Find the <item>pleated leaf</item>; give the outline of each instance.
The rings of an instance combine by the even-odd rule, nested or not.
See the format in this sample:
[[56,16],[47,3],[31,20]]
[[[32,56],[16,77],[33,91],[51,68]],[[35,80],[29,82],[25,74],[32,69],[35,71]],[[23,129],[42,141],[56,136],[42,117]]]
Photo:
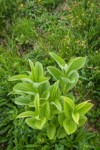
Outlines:
[[16,118],[20,118],[29,117],[34,117],[34,112],[32,111],[26,111],[22,113],[17,116]]
[[59,69],[55,67],[51,66],[50,66],[48,67],[47,68],[48,72],[53,76],[55,80],[61,80],[61,77],[65,77],[64,76],[63,72]]
[[79,57],[72,59],[69,63],[68,73],[73,70],[79,70],[80,69],[85,65],[86,61],[86,57]]
[[79,126],[83,126],[86,122],[87,121],[87,117],[85,116],[80,116],[79,122]]
[[47,134],[49,139],[52,140],[54,138],[56,131],[56,126],[54,125],[48,125],[47,128]]
[[61,112],[62,111],[62,107],[60,101],[57,99],[53,102],[50,103],[52,104]]
[[13,87],[13,89],[14,91],[22,93],[26,93],[32,95],[34,95],[36,91],[36,90],[31,83],[19,83],[17,84]]
[[64,60],[65,59],[63,59],[59,56],[56,54],[52,52],[49,53],[52,58],[56,61],[60,68],[64,68],[65,64],[66,64]]
[[75,106],[73,100],[70,99],[70,98],[62,96],[62,97],[64,101],[64,109],[65,115],[69,118],[70,118],[72,113],[74,110]]
[[79,117],[80,117],[79,113],[75,112],[77,113],[72,113],[72,117],[75,122],[75,123],[79,124]]
[[50,117],[50,106],[49,102],[45,102],[41,107],[40,110],[40,114],[39,112],[40,116],[41,119],[45,117],[47,121]]
[[9,81],[22,80],[26,78],[28,78],[28,76],[27,76],[23,74],[24,75],[16,75],[8,79]]
[[51,87],[50,91],[50,95],[49,99],[52,101],[53,101],[60,96],[59,83],[58,81],[54,83]]
[[77,130],[77,125],[73,120],[69,119],[65,119],[63,123],[63,126],[67,134],[69,135],[73,133]]
[[14,102],[18,105],[28,105],[31,101],[31,97],[29,96],[20,96],[16,98],[15,97]]
[[37,120],[33,118],[27,118],[25,121],[29,127],[33,128],[34,129],[42,129],[46,122],[46,118],[44,118],[41,120]]
[[83,102],[77,105],[75,109],[75,111],[82,115],[86,114],[93,106],[93,104],[92,103],[88,103],[88,101],[84,102]]
[[34,73],[35,81],[35,82],[39,82],[39,77],[43,76],[43,67],[41,63],[40,62],[36,62],[35,65]]
[[40,105],[39,94],[36,94],[34,101],[34,104],[37,115],[38,114],[40,110]]
[[63,127],[63,121],[65,120],[65,116],[64,113],[60,113],[58,116],[58,121],[61,127],[62,125]]

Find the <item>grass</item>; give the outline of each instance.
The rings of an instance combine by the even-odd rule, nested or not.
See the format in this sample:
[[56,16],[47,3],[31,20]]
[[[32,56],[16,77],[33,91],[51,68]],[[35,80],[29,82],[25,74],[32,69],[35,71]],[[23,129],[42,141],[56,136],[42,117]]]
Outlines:
[[[20,109],[13,102],[13,97],[7,94],[11,91],[13,85],[7,81],[9,77],[20,73],[24,73],[28,66],[28,61],[29,57],[33,62],[39,61],[42,62],[44,66],[51,65],[55,62],[49,58],[48,53],[49,51],[53,51],[60,54],[67,61],[73,57],[78,56],[87,56],[87,63],[85,67],[80,72],[81,76],[79,82],[72,92],[74,94],[78,101],[83,101],[89,99],[94,103],[94,107],[88,114],[88,120],[87,131],[83,130],[84,135],[91,131],[92,133],[89,139],[86,135],[80,142],[73,143],[73,141],[76,136],[70,138],[69,145],[66,149],[68,148],[73,149],[74,146],[76,150],[83,150],[84,139],[86,138],[87,142],[87,147],[84,148],[85,150],[90,149],[99,149],[100,125],[100,118],[99,120],[100,112],[99,100],[100,94],[100,60],[99,45],[100,47],[99,38],[99,25],[100,27],[99,18],[99,10],[98,5],[99,5],[97,0],[92,1],[92,0],[87,1],[85,0],[71,0],[70,2],[55,0],[42,1],[35,0],[33,3],[33,0],[26,1],[22,0],[9,0],[9,4],[7,0],[1,0],[0,3],[0,68],[0,114],[2,114],[0,118],[0,149],[15,150],[20,150],[25,149],[22,145],[27,145],[25,150],[29,149],[33,149],[32,145],[28,145],[34,143],[44,146],[44,150],[48,149],[48,141],[46,137],[44,142],[42,143],[38,141],[40,137],[36,138],[36,133],[20,121],[16,120],[15,118],[17,114]],[[56,143],[52,141],[51,144],[55,150],[64,150],[60,140],[56,142]],[[97,137],[94,133],[98,132]],[[71,148],[72,142],[73,144]]]

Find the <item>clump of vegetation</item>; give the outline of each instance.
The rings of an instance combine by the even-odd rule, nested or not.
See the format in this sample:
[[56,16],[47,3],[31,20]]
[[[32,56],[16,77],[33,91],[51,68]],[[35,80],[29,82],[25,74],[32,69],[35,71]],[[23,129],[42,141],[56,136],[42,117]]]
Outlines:
[[[72,0],[68,1],[64,0],[33,0],[1,0],[0,3],[0,82],[0,115],[1,113],[0,122],[0,149],[4,150],[5,149],[9,150],[14,149],[31,149],[43,149],[41,150],[53,149],[57,150],[62,149],[74,149],[79,150],[87,149],[85,150],[99,149],[100,145],[99,142],[100,134],[100,118],[99,120],[100,110],[99,104],[100,90],[99,86],[100,80],[100,73],[99,36],[99,5],[97,0],[94,1],[90,0],[88,1],[84,0],[82,1],[78,0],[76,1]],[[38,61],[44,66],[44,76],[50,78],[45,82],[49,82],[50,90],[54,87],[58,86],[61,94],[66,97],[73,100],[75,104],[82,103],[86,100],[90,100],[93,104],[93,108],[86,114],[87,120],[86,125],[82,128],[78,128],[74,133],[70,135],[66,135],[65,137],[60,139],[54,137],[51,141],[47,136],[46,129],[41,131],[28,127],[25,122],[25,118],[19,119],[15,119],[17,115],[25,111],[35,111],[35,107],[24,106],[16,105],[14,102],[15,97],[20,96],[20,94],[8,95],[10,91],[15,84],[19,84],[18,81],[10,82],[9,83],[8,78],[14,75],[23,74],[29,75],[25,70],[29,70],[28,63],[28,59],[31,59],[34,64]],[[77,73],[73,72],[73,76],[77,78],[77,87],[75,82],[72,86],[68,81],[74,79],[63,76],[63,80],[61,76],[66,74],[65,73],[64,69],[60,68],[61,66],[55,64],[55,59],[50,59],[49,54],[50,50],[51,52],[58,53],[63,57],[65,62],[70,62],[69,60],[73,59],[76,57],[86,57],[87,59],[86,65],[79,72],[80,76],[78,78]],[[50,108],[55,108],[56,111],[55,114],[57,117],[59,111],[58,102],[54,102],[57,104],[50,104]],[[60,104],[64,111],[64,103],[60,103],[64,100],[59,98]],[[50,94],[45,93],[44,95],[48,98]],[[24,93],[25,96],[32,96],[32,95]],[[41,99],[41,93],[37,98]],[[65,82],[68,82],[66,87]],[[45,123],[48,124],[50,120]],[[47,70],[47,66],[50,66]],[[56,71],[56,74],[52,73]],[[57,127],[56,131],[59,129]],[[63,129],[66,133],[64,127]],[[22,83],[26,81],[24,80]],[[31,119],[27,117],[27,119]]]
[[32,129],[40,130],[39,135],[43,133],[44,131],[45,135],[50,139],[48,140],[53,140],[56,142],[57,137],[59,139],[66,138],[66,134],[69,135],[73,133],[81,126],[85,123],[87,119],[85,115],[93,105],[87,101],[84,102],[79,104],[75,105],[75,98],[71,95],[67,93],[70,90],[75,86],[78,81],[79,75],[77,71],[78,70],[84,66],[86,59],[87,58],[81,57],[76,58],[72,59],[67,65],[66,63],[61,57],[54,53],[49,53],[52,57],[57,63],[60,68],[60,70],[56,67],[51,66],[47,67],[48,72],[51,74],[56,81],[52,84],[50,84],[49,78],[45,76],[45,73],[44,73],[42,64],[38,62],[35,63],[35,67],[32,62],[32,61],[29,60],[31,71],[28,76],[23,74],[14,76],[9,79],[10,81],[21,80],[23,81],[21,83],[17,83],[13,88],[13,91],[9,94],[16,94],[21,96],[16,97],[14,101],[16,104],[20,105],[25,106],[25,111],[18,115],[17,118],[28,118],[25,121],[29,127],[34,128]]

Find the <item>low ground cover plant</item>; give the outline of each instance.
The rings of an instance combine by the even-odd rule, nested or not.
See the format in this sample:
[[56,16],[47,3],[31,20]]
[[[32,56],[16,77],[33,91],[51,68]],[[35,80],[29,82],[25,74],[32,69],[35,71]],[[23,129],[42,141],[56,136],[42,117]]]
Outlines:
[[[40,133],[44,131],[45,129],[48,139],[49,137],[49,140],[57,139],[55,138],[61,139],[77,131],[78,128],[85,124],[86,120],[87,120],[86,113],[90,110],[93,105],[93,104],[88,101],[83,102],[78,104],[75,104],[75,97],[72,96],[69,91],[77,84],[79,76],[78,71],[80,69],[85,65],[86,59],[85,57],[78,57],[73,59],[67,64],[61,57],[56,54],[52,52],[50,52],[51,57],[56,61],[59,67],[55,66],[48,66],[46,71],[43,70],[43,66],[40,62],[36,62],[34,66],[31,60],[29,60],[31,71],[28,71],[28,75],[23,74],[14,76],[9,79],[9,81],[21,80],[21,82],[16,84],[13,88],[13,89],[14,90],[9,93],[12,94],[17,95],[14,101],[17,105],[19,105],[23,106],[25,111],[21,113],[16,117],[19,118],[25,118],[25,121],[28,126],[36,130],[39,130]],[[51,74],[50,75],[54,78],[52,80],[47,76],[47,72]]]

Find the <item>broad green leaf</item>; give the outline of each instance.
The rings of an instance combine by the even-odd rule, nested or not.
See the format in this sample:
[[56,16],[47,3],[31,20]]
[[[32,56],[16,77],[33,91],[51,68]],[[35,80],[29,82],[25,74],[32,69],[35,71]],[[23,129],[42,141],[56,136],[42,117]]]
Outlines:
[[13,90],[21,93],[26,93],[32,95],[34,95],[36,91],[36,90],[33,86],[32,84],[28,83],[20,83],[16,84],[13,88]]
[[16,75],[10,78],[9,77],[9,81],[22,80],[26,78],[28,78],[28,76],[27,76],[23,74],[24,75]]
[[35,109],[37,114],[39,114],[40,109],[40,105],[39,94],[36,94],[34,101],[34,103]]
[[25,121],[29,127],[34,128],[32,129],[36,129],[35,123],[36,119],[34,118],[27,118]]
[[73,111],[72,116],[72,117],[75,122],[75,123],[79,124],[79,117],[80,117],[79,113],[76,112],[75,114]]
[[52,140],[54,138],[56,131],[56,126],[51,124],[52,125],[48,125],[47,128],[47,134],[49,139]]
[[86,60],[86,57],[79,57],[72,59],[69,63],[69,67],[67,73],[68,73],[73,70],[78,70],[82,68],[85,64]]
[[33,82],[33,85],[32,83],[34,90],[35,88],[37,92],[39,87],[42,83],[34,82]]
[[68,64],[65,64],[64,69],[66,75],[68,68]]
[[25,121],[29,127],[33,128],[34,129],[42,129],[44,125],[46,122],[46,118],[44,118],[41,120],[37,120],[33,118],[27,118]]
[[50,91],[50,95],[49,99],[50,101],[54,101],[55,99],[60,97],[60,91],[59,86],[59,82],[58,81],[54,83],[51,87]]
[[42,100],[43,99],[48,100],[48,99],[50,95],[50,83],[47,81],[43,83],[39,86],[38,91],[39,94]]
[[87,113],[93,106],[93,104],[92,103],[88,103],[88,101],[81,103],[76,106],[75,111],[79,113],[81,115],[83,115]]
[[34,112],[32,111],[26,111],[22,113],[17,116],[16,118],[20,118],[29,117],[34,117]]
[[35,68],[32,61],[29,59],[30,69],[31,67],[31,72],[29,78],[33,81],[35,81],[35,75],[34,77]]
[[29,59],[29,64],[32,72],[33,70],[34,72],[34,66],[33,62]]
[[50,116],[50,105],[48,101],[46,104],[45,114],[47,115],[45,115],[47,120],[49,120]]
[[34,74],[35,78],[35,82],[39,82],[39,77],[43,76],[43,67],[41,63],[40,62],[36,62],[35,65],[35,69]]
[[64,113],[60,113],[58,116],[58,121],[61,127],[62,125],[63,127],[63,121],[65,120],[65,116]]
[[47,89],[46,91],[42,93],[41,98],[43,100],[48,100],[50,95],[50,91]]
[[73,120],[69,119],[65,119],[63,123],[63,126],[67,134],[69,135],[73,133],[77,130],[77,125]]
[[58,139],[64,138],[66,135],[66,133],[63,127],[59,127],[57,131],[57,135]]
[[66,84],[66,91],[68,91],[72,89],[77,83],[79,78],[79,75],[77,71],[71,71],[69,75],[68,74],[67,78],[63,77],[61,78],[64,84]]
[[72,109],[74,109],[75,105],[73,100],[71,98],[63,96],[60,97],[65,101],[65,102],[69,104]]
[[60,101],[57,99],[53,102],[50,103],[52,104],[61,112],[62,111],[62,107]]
[[70,81],[70,83],[66,83],[66,90],[68,91],[72,89],[77,83],[79,78],[79,75],[77,71],[73,71],[69,74],[68,78]]
[[79,110],[85,106],[89,101],[90,100],[83,102],[77,105],[75,108],[76,111]]
[[51,66],[47,67],[48,72],[53,76],[55,80],[61,80],[61,77],[64,77],[64,73],[59,69],[55,67]]
[[83,116],[80,116],[79,122],[79,126],[83,126],[86,122],[87,121],[87,117]]
[[29,77],[28,78],[24,78],[21,80],[29,83],[33,83],[33,82]]
[[42,83],[47,81],[48,80],[50,79],[48,77],[40,76],[39,77],[39,82],[43,82]]
[[52,52],[49,53],[51,57],[55,60],[61,69],[64,68],[65,64],[66,64],[64,60],[65,59],[63,59],[59,56],[56,54]]
[[18,105],[28,105],[31,101],[31,96],[30,95],[28,96],[20,96],[14,99],[14,102]]
[[63,98],[64,102],[64,109],[65,115],[69,118],[70,118],[72,113],[74,110],[75,106],[73,100],[71,100],[71,99],[67,97],[61,96]]
[[40,95],[42,95],[47,89],[48,91],[50,87],[50,83],[47,81],[43,83],[39,86],[38,90]]
[[35,125],[37,129],[42,129],[46,122],[46,118],[45,117],[41,120],[36,120]]
[[40,114],[39,112],[40,116],[41,119],[45,117],[47,121],[50,117],[50,107],[49,102],[45,102],[41,107],[40,110]]

